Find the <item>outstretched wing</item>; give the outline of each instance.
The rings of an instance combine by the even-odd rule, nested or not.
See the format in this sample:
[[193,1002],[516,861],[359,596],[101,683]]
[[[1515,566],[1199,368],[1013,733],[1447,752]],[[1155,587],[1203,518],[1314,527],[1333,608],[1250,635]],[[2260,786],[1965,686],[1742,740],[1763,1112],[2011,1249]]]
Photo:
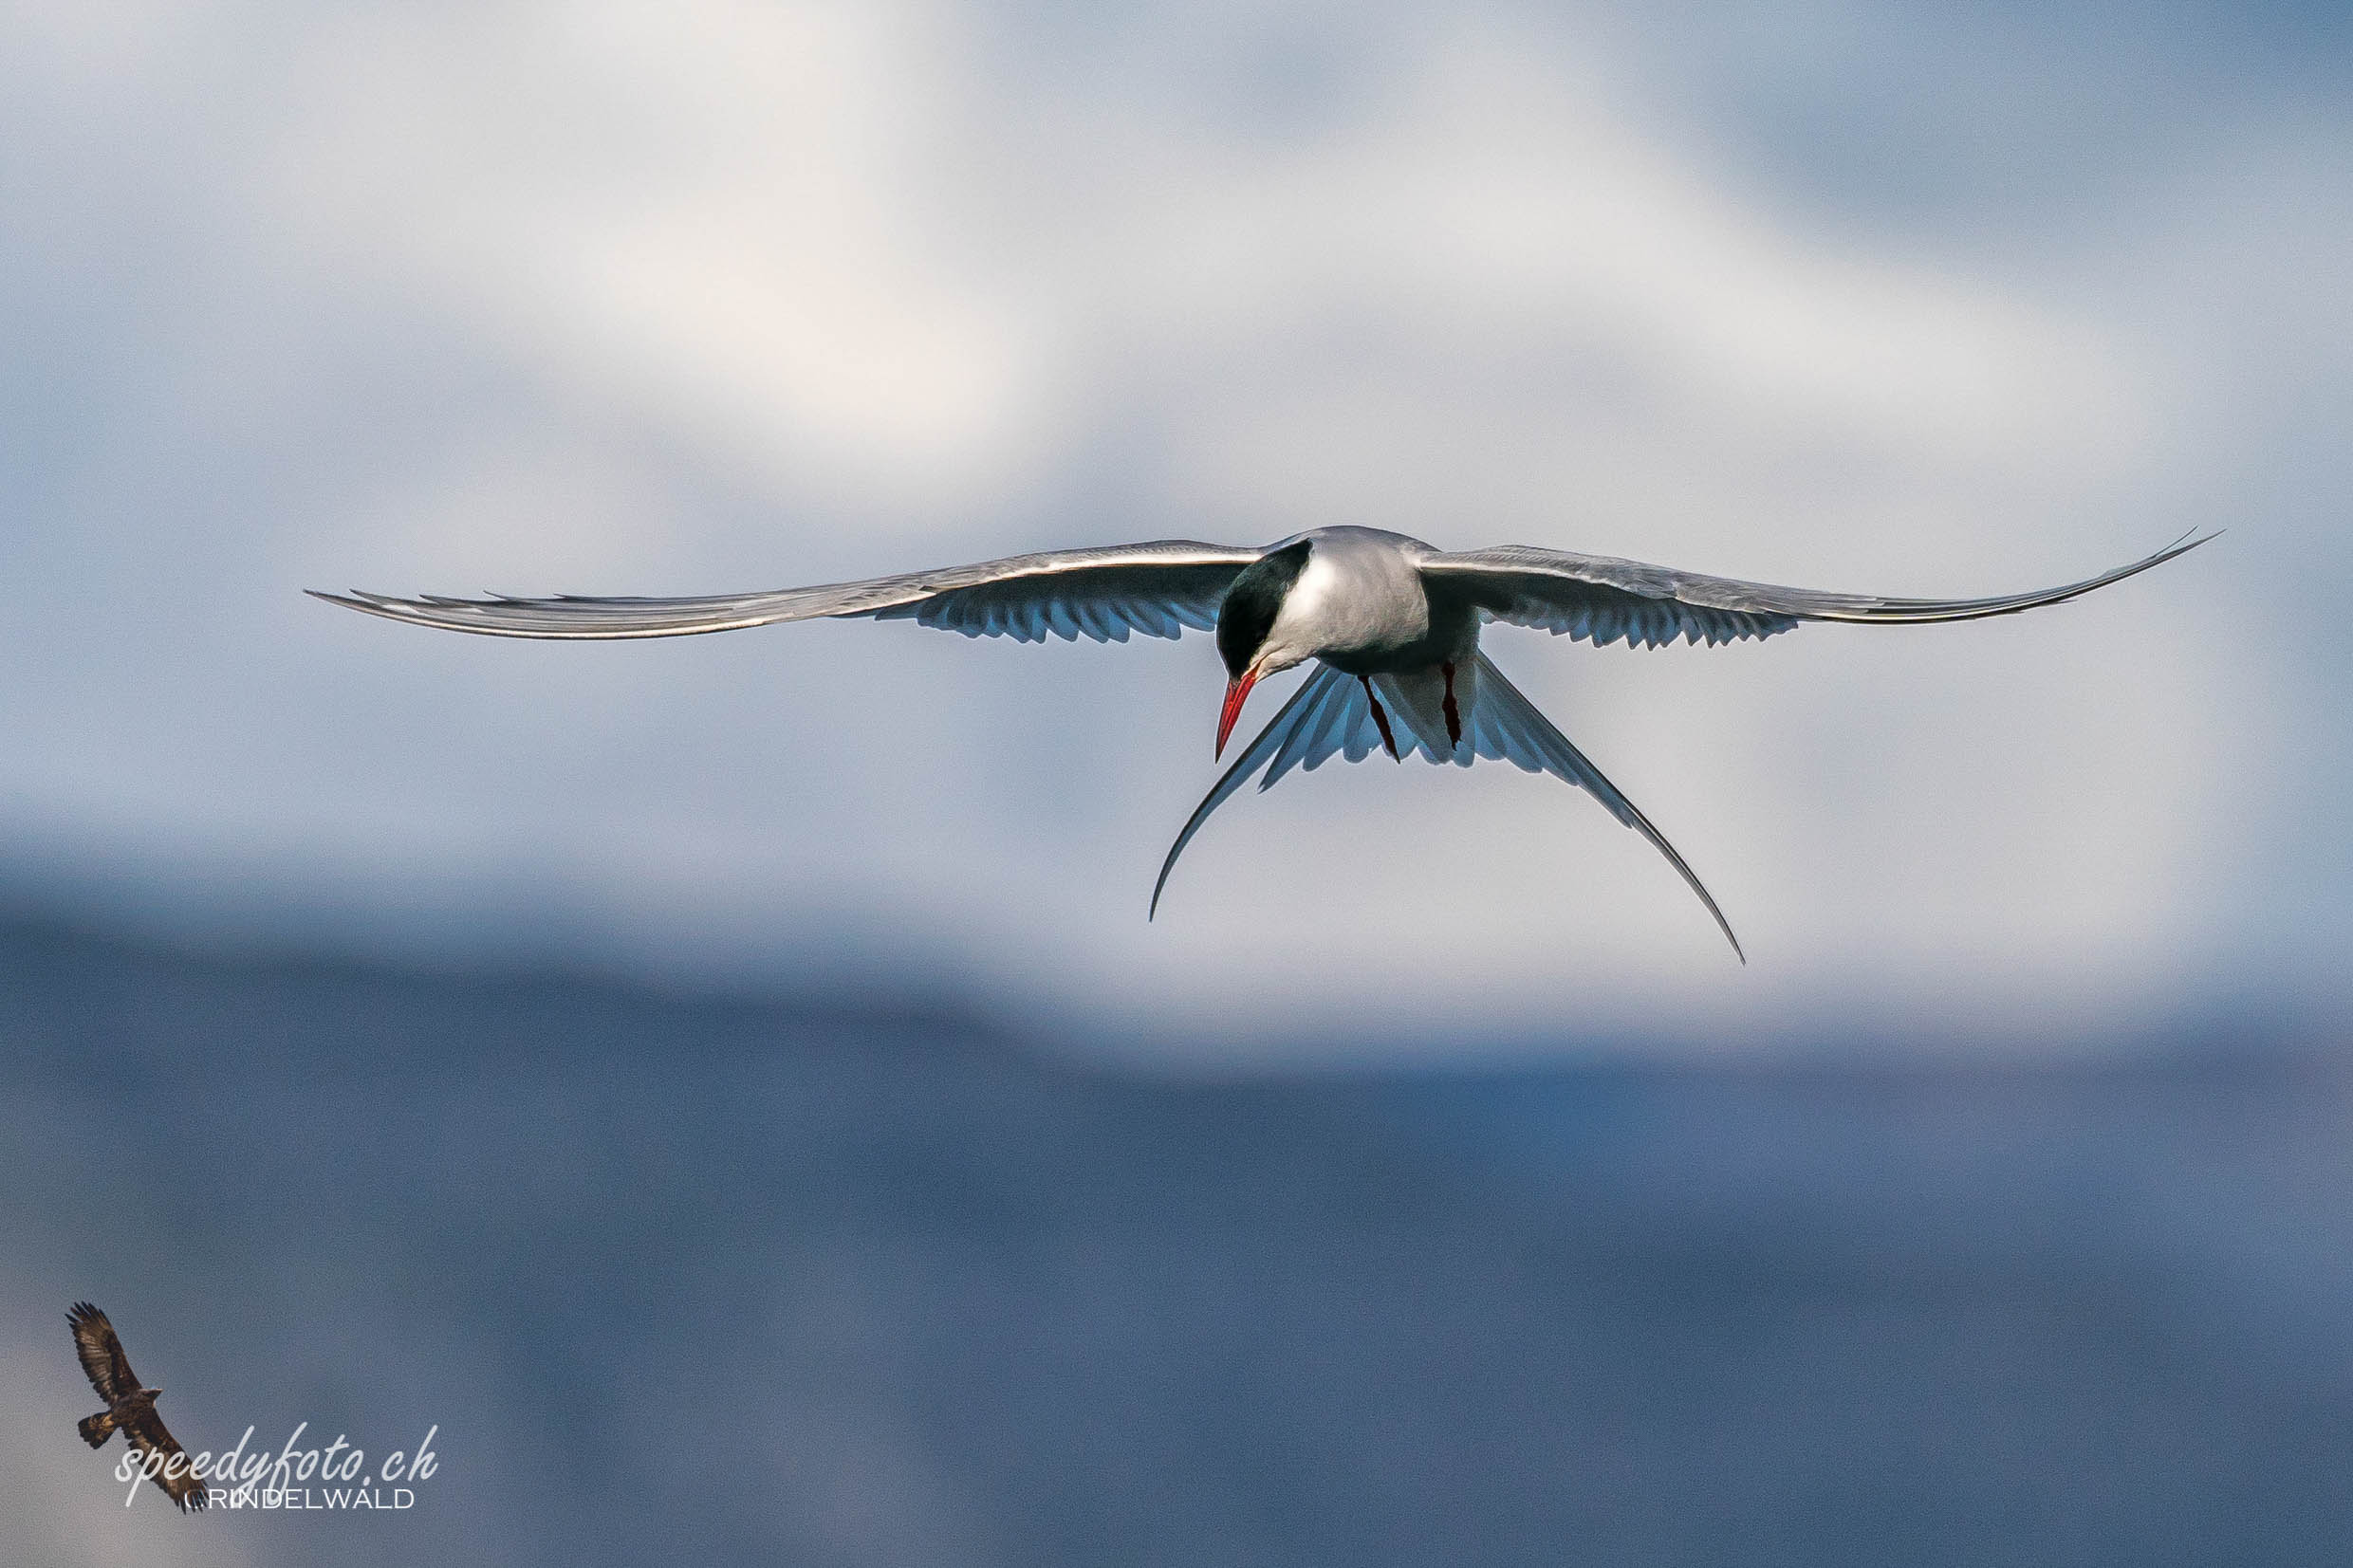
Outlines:
[[85,1301],[72,1305],[68,1317],[80,1363],[99,1397],[110,1407],[142,1386],[129,1364],[119,1338],[104,1313]]
[[121,1427],[124,1437],[140,1457],[142,1472],[150,1477],[182,1511],[205,1508],[207,1501],[205,1484],[194,1474],[187,1456],[151,1406],[136,1411]]
[[1431,553],[1417,563],[1433,596],[1454,596],[1491,618],[1605,644],[1623,638],[1631,645],[1655,646],[1678,639],[1713,644],[1782,633],[1808,620],[1869,623],[1918,623],[1973,619],[2012,614],[2071,599],[2148,570],[2216,537],[2210,535],[2179,542],[2139,561],[2076,583],[2012,595],[1950,600],[1887,598],[1777,586],[1691,573],[1628,561],[1513,545],[1464,552]]
[[610,639],[692,635],[821,618],[905,618],[971,636],[1010,635],[1022,641],[1039,641],[1049,636],[1125,641],[1132,631],[1174,639],[1186,628],[1210,629],[1227,587],[1263,550],[1186,541],[1160,542],[1033,554],[969,565],[855,581],[747,594],[672,599],[579,597],[454,599],[430,596],[410,600],[360,592],[313,596],[364,612],[432,627],[496,636],[547,638]]
[[[1527,771],[1547,773],[1592,794],[1618,821],[1640,833],[1665,857],[1703,903],[1744,965],[1746,955],[1716,902],[1685,861],[1643,814],[1481,654],[1460,685],[1468,700],[1459,741],[1453,742],[1408,685],[1388,674],[1371,677],[1394,734],[1405,755],[1417,752],[1431,762],[1468,765],[1475,758],[1507,761]],[[1153,893],[1150,918],[1178,857],[1211,814],[1263,767],[1259,789],[1268,789],[1294,766],[1311,770],[1336,754],[1354,763],[1384,747],[1380,729],[1362,680],[1321,664],[1210,791],[1188,820],[1164,859]]]

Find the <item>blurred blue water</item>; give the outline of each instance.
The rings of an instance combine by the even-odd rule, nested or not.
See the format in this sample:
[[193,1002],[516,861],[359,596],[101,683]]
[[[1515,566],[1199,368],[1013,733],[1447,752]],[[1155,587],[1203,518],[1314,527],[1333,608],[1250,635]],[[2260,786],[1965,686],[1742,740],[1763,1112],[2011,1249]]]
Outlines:
[[[2353,1187],[2345,1085],[2325,1059],[2248,1040],[2031,1069],[1590,1070],[1227,1084],[1160,1082],[1073,1066],[938,1003],[863,992],[767,1000],[678,996],[557,973],[483,979],[319,962],[198,957],[23,921],[0,930],[0,1248],[5,1248],[13,1467],[87,1466],[0,1522],[0,1559],[86,1532],[169,1563],[224,1537],[251,1561],[987,1563],[2337,1563],[2353,1551]],[[87,1404],[59,1314],[82,1296],[106,1306],[191,1448],[310,1427],[382,1451],[437,1426],[442,1468],[408,1513],[176,1516],[120,1494],[67,1429]]]

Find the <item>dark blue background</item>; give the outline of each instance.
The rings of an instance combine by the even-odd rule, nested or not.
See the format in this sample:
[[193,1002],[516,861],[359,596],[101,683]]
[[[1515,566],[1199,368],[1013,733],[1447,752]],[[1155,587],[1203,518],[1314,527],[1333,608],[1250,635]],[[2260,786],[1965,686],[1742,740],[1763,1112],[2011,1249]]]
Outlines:
[[[20,1467],[48,1476],[53,1518],[168,1560],[231,1543],[249,1560],[906,1563],[2342,1563],[2353,1547],[2353,1355],[2344,1085],[2281,1038],[2225,1039],[2200,1022],[2103,1067],[1596,1069],[1203,1085],[1084,1070],[930,1001],[861,993],[762,1000],[671,995],[558,973],[496,978],[179,953],[23,922],[0,931],[0,1021],[9,1089],[0,1125]],[[376,1459],[437,1425],[441,1468],[406,1514],[176,1517],[151,1493],[134,1508],[69,1430],[87,1406],[61,1316],[81,1296],[103,1304],[190,1448],[347,1433]]]

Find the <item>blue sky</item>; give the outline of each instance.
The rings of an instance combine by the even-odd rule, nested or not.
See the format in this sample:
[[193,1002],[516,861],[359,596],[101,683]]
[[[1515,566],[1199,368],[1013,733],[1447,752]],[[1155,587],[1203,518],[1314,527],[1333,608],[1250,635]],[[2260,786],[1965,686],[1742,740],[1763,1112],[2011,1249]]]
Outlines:
[[[1615,1031],[1631,1049],[1738,1050],[1829,1017],[2021,1051],[2245,994],[2333,1017],[2348,889],[2344,431],[2353,410],[2353,143],[2344,23],[2322,9],[1388,6],[521,5],[309,7],[13,7],[0,28],[12,89],[0,107],[0,843],[20,887],[185,930],[476,958],[549,952],[727,980],[921,968],[1024,1011],[1148,1023],[1176,1064],[1403,1053]],[[610,648],[444,637],[334,613],[300,588],[691,593],[862,576],[1063,544],[1176,535],[1251,542],[1342,521],[1399,528],[1449,546],[1533,542],[1810,586],[1967,594],[2071,580],[2201,527],[2232,531],[2199,555],[2084,603],[2006,622],[1907,633],[1814,628],[1760,646],[1632,654],[1499,632],[1489,651],[1672,837],[1720,898],[1754,960],[1739,969],[1671,873],[1584,799],[1506,769],[1327,768],[1221,812],[1144,924],[1151,874],[1203,788],[1220,673],[1209,643],[1017,647],[853,622]]]

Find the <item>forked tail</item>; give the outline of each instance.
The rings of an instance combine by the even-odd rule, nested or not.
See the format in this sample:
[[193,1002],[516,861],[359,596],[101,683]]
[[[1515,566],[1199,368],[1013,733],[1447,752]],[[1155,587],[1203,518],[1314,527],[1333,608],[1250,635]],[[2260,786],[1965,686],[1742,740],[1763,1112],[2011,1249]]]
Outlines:
[[[1352,763],[1387,750],[1381,727],[1384,716],[1394,728],[1398,751],[1467,766],[1475,758],[1507,761],[1527,771],[1547,773],[1592,794],[1617,820],[1640,833],[1662,854],[1702,902],[1744,966],[1746,955],[1717,903],[1681,857],[1639,809],[1481,654],[1470,669],[1458,669],[1450,686],[1436,670],[1403,677],[1382,674],[1365,681],[1320,664],[1195,808],[1166,855],[1152,895],[1153,913],[1177,858],[1212,813],[1263,767],[1262,792],[1295,767],[1311,770],[1336,754]],[[1450,722],[1449,698],[1464,699]],[[1383,710],[1372,706],[1376,692]]]
[[1588,791],[1621,823],[1634,829],[1660,852],[1705,906],[1744,966],[1747,960],[1737,938],[1715,900],[1679,854],[1639,809],[1497,670],[1484,654],[1479,654],[1476,699],[1465,741],[1479,757],[1508,761],[1528,771],[1547,773]]

